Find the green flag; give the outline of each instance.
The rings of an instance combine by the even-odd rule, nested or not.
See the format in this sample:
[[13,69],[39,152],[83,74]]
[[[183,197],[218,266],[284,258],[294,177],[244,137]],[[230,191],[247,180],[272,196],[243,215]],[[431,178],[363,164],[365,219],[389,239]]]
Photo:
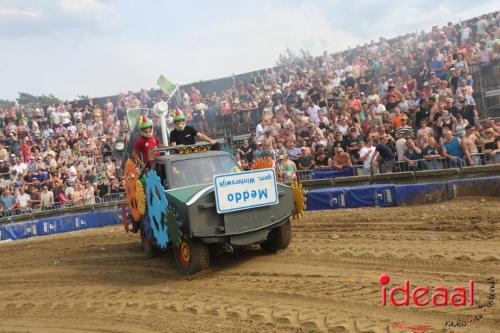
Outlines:
[[168,80],[162,75],[161,75],[157,81],[158,86],[166,93],[170,96],[171,96],[176,89],[177,87],[175,84]]
[[138,119],[144,109],[138,108],[131,108],[127,109],[127,119],[130,130],[133,131],[137,125],[138,121]]

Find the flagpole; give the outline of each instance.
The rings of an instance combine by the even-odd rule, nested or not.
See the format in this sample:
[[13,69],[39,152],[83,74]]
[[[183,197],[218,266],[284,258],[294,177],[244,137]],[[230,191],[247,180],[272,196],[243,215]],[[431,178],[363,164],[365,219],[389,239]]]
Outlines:
[[[167,129],[167,119],[169,111],[166,112],[161,114],[160,121],[162,136],[165,145],[170,145],[168,132]],[[169,96],[168,100],[166,102],[168,106],[168,104],[174,94],[179,91],[179,85],[176,85],[176,87]]]
[[180,87],[178,83],[177,86],[177,106],[178,108],[181,100],[180,90],[179,87]]

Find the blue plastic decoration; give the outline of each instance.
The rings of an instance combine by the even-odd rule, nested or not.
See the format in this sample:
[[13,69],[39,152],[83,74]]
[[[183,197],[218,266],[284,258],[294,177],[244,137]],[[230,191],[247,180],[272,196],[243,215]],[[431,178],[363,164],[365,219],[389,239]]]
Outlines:
[[142,221],[141,221],[144,232],[144,233],[146,240],[153,240],[153,232],[149,218],[146,214],[144,217],[143,215]]
[[164,221],[164,216],[168,206],[168,202],[165,195],[163,186],[161,184],[161,180],[157,175],[156,171],[152,170],[147,173],[146,189],[147,209],[150,225],[157,243],[162,248],[166,248],[169,242],[167,227]]

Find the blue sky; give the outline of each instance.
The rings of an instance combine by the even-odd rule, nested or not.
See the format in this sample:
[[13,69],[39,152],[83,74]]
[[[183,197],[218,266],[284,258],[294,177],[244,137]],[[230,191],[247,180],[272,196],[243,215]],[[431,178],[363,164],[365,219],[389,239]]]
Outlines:
[[297,51],[303,47],[318,56],[323,50],[338,51],[384,36],[390,37],[417,30],[429,30],[432,25],[442,25],[449,21],[454,22],[498,9],[498,3],[491,0],[394,1],[286,0],[219,1],[85,0],[0,0],[0,98],[14,100],[18,91],[36,94],[53,94],[62,99],[74,99],[77,95],[102,96],[156,86],[156,80],[161,73],[174,82],[185,83],[216,78],[272,66],[280,54],[287,46]]

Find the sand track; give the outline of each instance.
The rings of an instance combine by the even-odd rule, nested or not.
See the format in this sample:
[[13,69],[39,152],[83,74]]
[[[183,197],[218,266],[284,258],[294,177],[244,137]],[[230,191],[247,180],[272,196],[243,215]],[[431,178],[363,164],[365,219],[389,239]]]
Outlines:
[[[388,273],[395,284],[400,285],[408,278],[413,285],[466,285],[470,278],[476,282],[476,303],[484,303],[488,294],[487,278],[491,276],[500,281],[500,201],[496,198],[465,198],[447,203],[422,206],[374,209],[340,210],[307,214],[301,221],[293,223],[293,240],[288,249],[275,255],[268,255],[255,247],[212,258],[212,268],[193,277],[180,277],[170,253],[148,260],[139,249],[137,236],[124,233],[120,226],[116,226],[0,244],[0,332],[280,332],[284,331],[365,332],[411,332],[394,324],[432,326],[427,332],[500,332],[499,294],[494,308],[484,312],[477,307],[407,307],[381,306],[381,293],[378,278],[381,273]],[[445,329],[445,320],[469,320],[482,311],[482,320],[469,322],[466,328]]]

